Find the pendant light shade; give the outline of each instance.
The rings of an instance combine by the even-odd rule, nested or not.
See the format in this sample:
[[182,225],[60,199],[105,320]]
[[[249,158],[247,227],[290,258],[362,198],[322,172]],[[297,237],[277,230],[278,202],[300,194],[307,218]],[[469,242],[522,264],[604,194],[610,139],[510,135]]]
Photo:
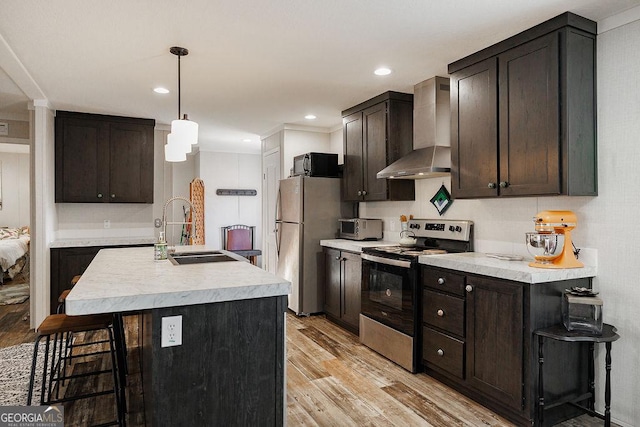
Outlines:
[[168,162],[177,162],[186,161],[186,152],[183,147],[183,146],[175,142],[172,134],[167,134],[167,143],[164,147],[165,151],[165,160]]
[[171,162],[186,161],[186,153],[192,153],[192,145],[197,144],[198,140],[198,123],[188,120],[187,114],[181,115],[181,78],[180,57],[188,55],[189,51],[185,48],[175,46],[170,48],[170,52],[178,57],[178,119],[172,121],[171,126],[171,132],[167,137],[167,143],[165,146],[165,160]]

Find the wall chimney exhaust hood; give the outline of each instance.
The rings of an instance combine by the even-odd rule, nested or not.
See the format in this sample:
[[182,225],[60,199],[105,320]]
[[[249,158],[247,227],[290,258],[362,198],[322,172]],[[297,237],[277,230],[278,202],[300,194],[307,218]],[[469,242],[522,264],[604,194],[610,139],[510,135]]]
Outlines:
[[407,179],[420,179],[445,176],[450,174],[451,157],[450,142],[450,92],[449,79],[442,77],[433,77],[414,86],[414,110],[413,151],[377,173],[377,178]]

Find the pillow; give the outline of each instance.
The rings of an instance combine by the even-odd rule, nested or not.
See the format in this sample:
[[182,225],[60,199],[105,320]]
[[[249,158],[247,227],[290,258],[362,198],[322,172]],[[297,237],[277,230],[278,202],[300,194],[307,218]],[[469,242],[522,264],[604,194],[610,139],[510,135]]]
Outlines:
[[18,239],[20,234],[19,230],[15,229],[7,228],[3,228],[1,229],[0,230],[0,240],[9,239]]

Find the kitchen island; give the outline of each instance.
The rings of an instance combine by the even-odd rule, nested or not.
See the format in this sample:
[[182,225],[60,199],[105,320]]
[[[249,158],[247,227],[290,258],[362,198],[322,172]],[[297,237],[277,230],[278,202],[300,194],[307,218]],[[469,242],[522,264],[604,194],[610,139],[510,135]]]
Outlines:
[[[229,256],[239,261],[175,265],[168,260],[154,261],[152,247],[101,250],[66,299],[66,313],[73,315],[119,312],[125,313],[139,313],[142,319],[140,337],[144,398],[147,425],[283,425],[285,416],[285,343],[284,322],[290,283],[248,263],[245,259],[224,251]],[[163,347],[161,341],[163,317],[181,316],[182,345]],[[183,252],[211,250],[201,246],[180,248]]]

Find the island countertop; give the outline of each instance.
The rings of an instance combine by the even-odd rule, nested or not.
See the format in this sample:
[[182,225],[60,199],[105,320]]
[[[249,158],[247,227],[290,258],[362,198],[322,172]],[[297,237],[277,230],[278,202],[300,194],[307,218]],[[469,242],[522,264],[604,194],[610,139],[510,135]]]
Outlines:
[[424,255],[419,257],[419,262],[423,264],[453,270],[516,281],[531,284],[544,283],[575,279],[595,277],[597,273],[597,267],[586,265],[582,268],[560,269],[538,268],[528,266],[531,260],[511,261],[492,258],[483,253],[475,252],[455,253],[439,255]]
[[[168,260],[154,261],[154,247],[138,247],[132,248],[102,249],[91,263],[78,282],[66,298],[65,310],[68,315],[76,315],[121,312],[149,309],[269,297],[289,294],[291,286],[289,282],[244,261],[178,265],[174,265]],[[185,252],[207,250],[217,250],[204,246],[179,247],[178,252]]]

